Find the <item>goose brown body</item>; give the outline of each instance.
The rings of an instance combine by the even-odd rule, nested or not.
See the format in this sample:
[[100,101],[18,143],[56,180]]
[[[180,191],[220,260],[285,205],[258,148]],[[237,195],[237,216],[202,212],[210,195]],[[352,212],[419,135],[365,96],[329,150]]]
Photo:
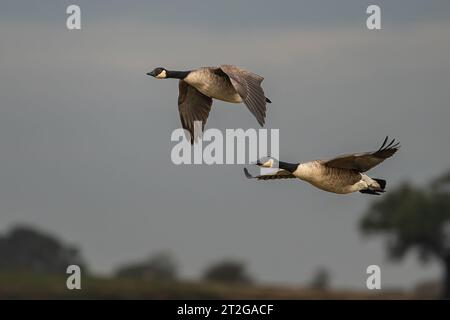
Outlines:
[[186,71],[171,71],[161,67],[155,69],[147,74],[157,79],[165,79],[172,78],[179,79],[179,88],[178,103],[180,118],[183,128],[189,131],[191,144],[198,140],[202,133],[212,107],[213,99],[221,100],[226,102],[235,103],[244,103],[256,119],[261,126],[264,126],[266,115],[266,104],[271,102],[265,95],[261,85],[264,78],[256,74],[232,65],[222,65],[218,67],[202,67],[194,70]]
[[298,178],[311,184],[316,187],[325,191],[342,194],[358,191],[358,188],[366,188],[370,186],[363,183],[363,175],[359,172],[355,170],[332,168],[325,166],[323,159],[300,164],[297,170],[292,173],[294,175]]
[[218,72],[217,68],[207,67],[202,67],[191,72],[184,80],[186,82],[190,85],[194,87],[203,94],[209,97],[220,100],[232,103],[240,103],[243,101],[241,97],[236,90],[232,84],[228,76],[222,72]]
[[386,180],[372,178],[364,173],[393,155],[399,149],[399,143],[395,144],[393,140],[387,145],[388,138],[387,136],[382,145],[377,151],[364,153],[343,155],[329,160],[316,160],[308,162],[295,164],[278,161],[269,158],[269,161],[257,162],[261,167],[272,168],[278,168],[275,172],[256,176],[251,176],[246,168],[244,169],[245,173],[248,178],[255,178],[259,180],[268,180],[292,178],[296,178],[305,181],[322,190],[339,194],[346,194],[358,191],[362,193],[373,194],[379,194],[385,191]]

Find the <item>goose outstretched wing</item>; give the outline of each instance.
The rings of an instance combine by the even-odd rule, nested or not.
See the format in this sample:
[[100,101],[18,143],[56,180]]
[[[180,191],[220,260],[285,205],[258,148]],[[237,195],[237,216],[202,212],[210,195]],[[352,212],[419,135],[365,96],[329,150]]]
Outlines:
[[293,174],[285,170],[281,169],[272,173],[261,175],[256,176],[252,176],[247,169],[248,168],[244,168],[244,173],[246,177],[250,179],[254,178],[258,180],[268,180],[283,179],[296,178]]
[[264,78],[258,75],[232,65],[221,65],[220,68],[230,79],[233,86],[249,110],[254,115],[261,126],[264,126],[266,114],[266,98],[263,90],[261,84]]
[[[183,128],[189,131],[191,143],[192,144],[200,138],[209,115],[212,104],[212,98],[209,97],[203,94],[193,87],[188,84],[184,81],[180,79],[179,84],[179,89],[178,104],[180,117]],[[201,121],[201,133],[199,128],[195,129],[195,121]]]
[[381,163],[386,159],[390,157],[397,152],[400,147],[399,142],[395,143],[395,139],[388,143],[388,138],[387,136],[381,147],[377,151],[344,155],[335,158],[324,162],[323,164],[328,167],[346,169],[356,170],[360,172],[365,172]]

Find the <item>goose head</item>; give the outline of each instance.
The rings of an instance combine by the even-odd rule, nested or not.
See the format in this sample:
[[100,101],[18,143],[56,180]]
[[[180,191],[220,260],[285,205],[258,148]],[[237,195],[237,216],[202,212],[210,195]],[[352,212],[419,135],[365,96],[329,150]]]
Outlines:
[[147,73],[147,75],[152,76],[157,79],[163,79],[167,78],[167,71],[166,69],[162,67],[157,67],[159,68],[156,68],[150,72]]

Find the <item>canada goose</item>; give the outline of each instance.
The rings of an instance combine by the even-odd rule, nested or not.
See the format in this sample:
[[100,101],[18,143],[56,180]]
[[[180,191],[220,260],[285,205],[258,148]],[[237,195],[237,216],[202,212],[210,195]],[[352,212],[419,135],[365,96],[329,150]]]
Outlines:
[[265,162],[258,161],[256,164],[262,167],[269,168],[280,168],[276,172],[257,176],[251,176],[245,167],[244,172],[247,178],[254,178],[261,180],[296,178],[303,180],[322,190],[339,194],[345,194],[358,191],[362,193],[376,195],[385,192],[386,180],[371,178],[364,173],[382,162],[393,155],[400,147],[399,143],[394,144],[395,138],[388,144],[388,137],[387,136],[382,145],[377,151],[364,153],[343,155],[330,160],[318,160],[297,164],[282,162],[269,157]]
[[222,65],[218,67],[202,67],[194,70],[186,71],[171,71],[161,67],[155,69],[147,74],[158,79],[165,79],[172,78],[179,79],[179,91],[178,104],[181,121],[183,128],[189,131],[191,138],[191,143],[197,140],[200,134],[199,129],[194,131],[194,122],[201,121],[203,130],[212,105],[212,98],[232,103],[244,103],[255,117],[260,125],[264,126],[266,114],[266,102],[271,103],[269,99],[265,97],[261,84],[264,78],[258,75],[232,65]]

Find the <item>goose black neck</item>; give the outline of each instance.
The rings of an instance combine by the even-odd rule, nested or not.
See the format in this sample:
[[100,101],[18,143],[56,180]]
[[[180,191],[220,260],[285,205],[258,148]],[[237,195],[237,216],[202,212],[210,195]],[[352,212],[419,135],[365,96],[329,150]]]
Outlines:
[[278,166],[279,168],[287,171],[292,173],[297,170],[299,164],[288,163],[286,162],[279,161]]
[[166,70],[166,78],[170,78],[181,79],[181,80],[187,77],[188,75],[191,71],[174,71]]

